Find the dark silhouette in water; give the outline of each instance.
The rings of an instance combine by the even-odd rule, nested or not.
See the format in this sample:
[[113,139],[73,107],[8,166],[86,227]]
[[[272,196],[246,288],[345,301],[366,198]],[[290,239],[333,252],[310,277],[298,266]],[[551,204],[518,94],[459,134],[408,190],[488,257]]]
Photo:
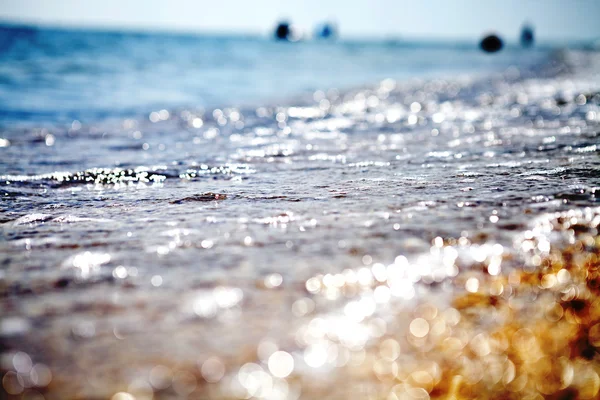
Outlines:
[[325,23],[319,26],[318,26],[315,32],[315,37],[319,39],[327,39],[334,38],[337,34],[335,25],[330,23]]
[[497,52],[501,50],[503,46],[503,42],[501,38],[495,34],[491,34],[482,39],[480,43],[480,48],[484,51],[490,53]]
[[534,43],[534,32],[533,27],[527,24],[525,25],[524,25],[521,31],[520,41],[522,46],[525,47],[531,47]]
[[275,31],[275,38],[279,40],[288,40],[290,39],[291,31],[290,26],[288,22],[283,21],[278,24]]

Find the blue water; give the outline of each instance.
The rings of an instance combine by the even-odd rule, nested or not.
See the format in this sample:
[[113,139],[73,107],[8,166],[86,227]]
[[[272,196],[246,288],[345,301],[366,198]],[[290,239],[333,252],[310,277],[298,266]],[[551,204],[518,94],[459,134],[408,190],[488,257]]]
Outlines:
[[273,102],[304,94],[316,89],[348,89],[387,78],[404,79],[415,77],[450,76],[503,70],[512,64],[522,67],[538,65],[547,55],[548,50],[523,51],[517,48],[510,48],[496,55],[482,54],[474,43],[457,45],[395,41],[309,41],[298,43],[280,43],[264,37],[224,36],[111,32],[21,27],[0,25],[0,123],[70,123],[74,118],[88,123],[107,118],[133,116],[164,108],[232,106]]

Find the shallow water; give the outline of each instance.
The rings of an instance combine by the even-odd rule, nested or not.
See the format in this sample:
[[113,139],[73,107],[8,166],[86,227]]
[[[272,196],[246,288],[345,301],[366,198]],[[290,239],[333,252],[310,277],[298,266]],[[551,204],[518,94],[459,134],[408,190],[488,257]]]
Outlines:
[[[500,369],[500,376],[521,365],[499,351],[487,351],[489,327],[502,322],[500,311],[472,319],[455,303],[462,294],[504,297],[525,310],[539,294],[518,296],[513,271],[534,272],[551,251],[572,244],[581,230],[592,236],[590,247],[598,246],[599,184],[600,58],[596,53],[560,52],[535,69],[517,64],[501,73],[470,79],[386,80],[368,88],[344,92],[315,92],[312,99],[301,98],[286,105],[200,110],[189,108],[155,111],[147,118],[113,119],[86,124],[74,121],[67,130],[57,123],[41,129],[14,125],[2,131],[0,170],[0,292],[3,387],[11,394],[52,398],[180,398],[363,399],[434,398],[447,395],[448,362],[437,358],[436,343],[454,344],[452,357],[468,357],[461,376],[480,391],[461,393],[464,397],[488,396],[518,379],[477,377],[483,362]],[[562,390],[518,383],[511,392],[517,395],[547,395]],[[549,223],[564,213],[584,228],[562,234]],[[600,383],[597,364],[589,380]],[[574,388],[589,386],[571,378]]]

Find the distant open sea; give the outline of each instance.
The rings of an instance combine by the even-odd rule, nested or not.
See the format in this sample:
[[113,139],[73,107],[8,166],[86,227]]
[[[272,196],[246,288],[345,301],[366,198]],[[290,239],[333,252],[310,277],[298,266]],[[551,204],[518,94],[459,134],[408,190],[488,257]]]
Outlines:
[[419,42],[407,41],[311,40],[297,43],[277,42],[270,37],[259,37],[89,31],[0,25],[0,123],[33,121],[54,122],[70,122],[75,119],[87,122],[112,117],[129,117],[157,110],[200,106],[204,107],[235,106],[278,101],[319,89],[347,89],[389,78],[399,79],[452,76],[505,70],[510,65],[529,67],[537,65],[547,59],[549,48],[524,51],[515,45],[493,56],[481,52],[475,43]]

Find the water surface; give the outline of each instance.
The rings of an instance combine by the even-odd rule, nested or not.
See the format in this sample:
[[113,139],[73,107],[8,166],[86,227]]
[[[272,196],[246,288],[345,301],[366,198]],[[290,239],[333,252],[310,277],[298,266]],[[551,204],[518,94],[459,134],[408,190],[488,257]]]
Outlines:
[[[598,266],[600,62],[597,54],[571,51],[508,52],[498,58],[486,58],[467,49],[416,49],[308,43],[288,46],[251,39],[240,50],[239,39],[162,37],[160,58],[154,50],[160,43],[145,36],[68,35],[61,32],[34,33],[35,45],[12,44],[7,54],[29,54],[3,63],[2,97],[9,97],[9,83],[24,64],[37,68],[48,49],[43,42],[82,41],[80,52],[99,51],[96,61],[51,52],[36,84],[32,73],[23,74],[21,84],[32,86],[31,96],[14,92],[4,103],[5,126],[0,134],[0,296],[3,387],[10,395],[49,398],[153,398],[377,399],[559,395],[594,398],[600,387],[596,356],[598,315],[591,305],[596,288],[591,277]],[[279,90],[260,87],[269,77],[268,63],[285,84]],[[418,62],[432,62],[441,78],[418,77]],[[297,79],[283,58],[298,58],[307,51]],[[319,61],[328,56],[345,66],[339,76]],[[233,83],[236,67],[253,76]],[[53,73],[80,78],[69,82],[50,79]],[[330,87],[370,83],[358,89],[325,90]],[[87,62],[98,72],[72,69]],[[114,70],[103,70],[122,51]],[[573,330],[589,332],[582,343]],[[202,57],[197,49],[226,58]],[[125,57],[133,43],[140,53]],[[554,343],[543,336],[555,328]],[[98,50],[100,37],[110,49]],[[265,101],[281,94],[287,101]],[[154,56],[164,62],[149,68]],[[313,86],[325,89],[301,95]],[[235,107],[247,99],[257,103]]]

